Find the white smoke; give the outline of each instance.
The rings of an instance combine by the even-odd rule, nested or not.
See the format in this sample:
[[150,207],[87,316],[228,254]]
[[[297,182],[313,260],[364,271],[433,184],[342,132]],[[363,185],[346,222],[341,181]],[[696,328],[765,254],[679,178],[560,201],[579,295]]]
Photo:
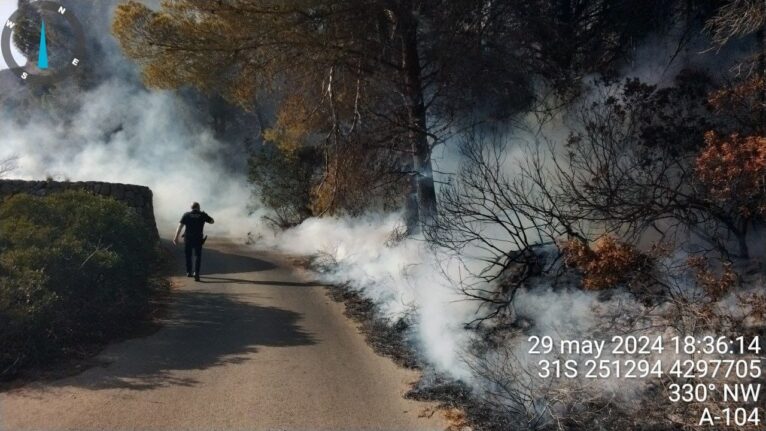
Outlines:
[[443,265],[444,257],[429,249],[420,238],[407,239],[393,245],[387,244],[393,231],[401,226],[401,214],[384,215],[370,215],[359,218],[313,218],[279,235],[272,245],[286,252],[302,255],[329,254],[335,263],[331,271],[320,275],[326,283],[348,283],[378,304],[384,316],[392,320],[399,318],[412,311],[416,311],[417,323],[415,336],[428,360],[441,370],[450,372],[454,377],[469,380],[470,372],[461,358],[470,336],[462,327],[474,311],[474,305],[466,302],[449,279],[459,274],[449,272],[459,268],[455,265]]
[[[353,219],[337,218],[309,219],[299,226],[282,233],[274,243],[284,251],[297,254],[330,254],[338,264],[333,270],[320,275],[325,282],[348,283],[378,304],[385,315],[393,319],[408,311],[415,310],[418,317],[415,330],[418,346],[436,369],[481,388],[485,383],[467,361],[476,333],[463,325],[480,316],[476,302],[467,302],[457,287],[474,266],[483,265],[470,250],[464,250],[461,261],[450,259],[447,253],[427,247],[421,239],[412,238],[392,246],[388,245],[389,236],[401,222],[401,214],[389,214]],[[579,289],[573,282],[554,289],[552,278],[542,277],[534,287],[517,290],[513,305],[513,314],[529,323],[528,333],[560,339],[581,340],[596,336],[603,328],[606,316],[643,315],[647,307],[625,291],[613,292],[610,297]],[[683,67],[696,66],[705,61],[697,57],[703,44],[696,40],[681,50],[666,39],[653,39],[634,53],[637,60],[622,72],[625,77],[637,77],[650,84],[668,85]],[[513,178],[531,148],[549,145],[554,152],[566,141],[575,119],[562,112],[542,123],[533,114],[525,118],[527,126],[515,129],[503,137],[506,154],[500,161],[503,173]],[[439,181],[447,181],[460,167],[459,143],[451,142],[440,147],[434,156],[435,170],[443,174]],[[591,384],[628,399],[642,391],[645,381],[627,382],[608,378]],[[534,372],[536,358],[528,354],[529,345],[525,337],[507,341],[522,369],[518,377]],[[738,54],[734,53],[727,56],[726,63]],[[490,291],[498,286],[484,285]]]
[[224,144],[214,138],[212,132],[184,107],[183,102],[172,93],[143,90],[124,82],[113,80],[104,83],[93,90],[80,95],[82,102],[79,111],[65,120],[56,120],[46,116],[35,116],[24,126],[6,119],[0,121],[4,134],[0,157],[18,155],[18,166],[11,176],[23,179],[43,179],[49,177],[59,180],[116,182],[146,185],[155,193],[155,209],[161,234],[170,234],[181,213],[187,209],[192,201],[199,201],[223,222],[211,228],[211,233],[243,236],[248,232],[241,222],[248,217],[247,206],[250,194],[246,179],[240,172],[227,172],[221,156]]
[[[339,264],[335,270],[324,275],[331,282],[350,282],[378,304],[387,317],[395,319],[417,309],[418,323],[415,335],[429,361],[458,378],[469,379],[470,373],[460,358],[470,335],[461,328],[473,311],[473,305],[465,302],[441,271],[439,259],[420,239],[409,239],[389,248],[384,245],[401,218],[398,214],[374,215],[357,219],[312,219],[276,237],[265,232],[257,215],[249,214],[251,190],[243,172],[230,170],[225,156],[228,143],[216,139],[211,129],[183,97],[175,93],[145,89],[140,85],[134,66],[122,56],[108,31],[115,1],[90,10],[75,2],[70,2],[81,20],[89,23],[88,30],[105,52],[106,58],[99,60],[99,74],[112,77],[84,93],[53,96],[73,99],[57,102],[68,107],[58,115],[34,109],[30,117],[18,122],[15,115],[4,115],[0,121],[3,132],[0,159],[12,155],[18,156],[18,166],[12,177],[31,180],[51,177],[58,180],[119,182],[149,186],[154,193],[154,205],[160,234],[166,237],[171,234],[181,214],[192,201],[199,201],[218,221],[209,230],[210,235],[243,238],[250,232],[262,233],[261,245],[270,244],[295,254],[331,253]],[[455,165],[457,158],[448,151],[442,163]],[[447,271],[458,270],[453,264]]]
[[[110,31],[112,17],[118,1],[90,2],[67,0],[66,5],[82,22],[92,49],[83,66],[97,80],[107,77],[91,89],[80,93],[71,82],[66,82],[54,93],[41,97],[19,82],[15,97],[29,97],[25,103],[2,106],[0,149],[0,160],[10,156],[18,157],[17,169],[8,176],[28,180],[47,179],[81,181],[101,181],[145,185],[152,189],[159,231],[162,236],[171,235],[181,215],[193,201],[198,201],[220,221],[209,230],[212,235],[246,236],[251,218],[248,209],[251,191],[242,168],[227,157],[231,143],[216,139],[203,114],[185,98],[173,92],[149,90],[140,84],[135,64],[123,56]],[[17,0],[1,0],[6,9]],[[16,109],[24,109],[24,114],[20,116]]]
[[[146,90],[138,84],[129,64],[116,51],[110,51],[106,67],[113,68],[115,77],[76,97],[78,103],[67,118],[55,118],[37,113],[22,124],[5,115],[1,118],[0,160],[12,155],[19,156],[18,167],[13,176],[24,179],[42,179],[51,176],[57,179],[110,181],[145,185],[153,189],[160,235],[169,236],[180,216],[192,201],[199,201],[217,220],[208,233],[243,238],[249,232],[261,230],[258,217],[249,213],[250,188],[242,171],[231,171],[224,156],[228,144],[219,140],[183,98],[174,93]],[[277,236],[265,235],[263,243],[290,253],[306,255],[320,253],[331,254],[336,264],[331,270],[320,275],[328,283],[348,283],[378,304],[385,317],[394,320],[414,311],[416,317],[413,335],[424,356],[436,369],[468,382],[477,381],[474,372],[464,359],[476,335],[463,326],[477,316],[477,303],[466,301],[454,282],[466,277],[465,268],[477,264],[476,259],[458,262],[439,250],[432,250],[421,238],[412,238],[390,245],[388,239],[401,222],[401,214],[376,214],[364,217],[311,219]],[[519,290],[514,305],[514,312],[529,320],[539,335],[579,338],[589,335],[600,322],[594,313],[595,308],[641,307],[625,295],[616,295],[608,301],[601,300],[595,293],[569,289],[554,290],[547,285],[535,290]],[[456,172],[460,164],[455,145],[445,145],[437,158],[437,171]],[[558,119],[548,125],[548,135],[562,141],[568,130]],[[518,169],[518,154],[524,146],[518,144],[503,166],[509,174]],[[116,48],[107,31],[111,14],[104,14],[98,27],[104,34],[104,46]],[[524,357],[527,346],[519,344],[516,350],[517,357]],[[640,74],[653,75],[655,71],[644,68]]]

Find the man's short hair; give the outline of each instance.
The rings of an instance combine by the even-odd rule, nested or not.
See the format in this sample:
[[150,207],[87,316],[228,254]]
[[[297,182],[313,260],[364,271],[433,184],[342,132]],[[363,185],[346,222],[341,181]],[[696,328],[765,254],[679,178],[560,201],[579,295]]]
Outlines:
[[191,209],[194,210],[199,210],[200,208],[200,204],[198,202],[194,202],[191,206]]

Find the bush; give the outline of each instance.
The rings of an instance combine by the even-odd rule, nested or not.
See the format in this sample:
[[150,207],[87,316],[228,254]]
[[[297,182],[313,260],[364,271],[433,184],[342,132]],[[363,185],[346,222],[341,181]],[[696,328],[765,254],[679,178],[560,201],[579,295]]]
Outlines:
[[0,347],[0,378],[8,378],[25,365],[39,364],[81,344],[101,342],[124,331],[147,311],[150,289],[148,281],[155,257],[155,243],[149,230],[134,211],[118,201],[77,191],[71,191],[43,197],[15,195],[0,204]]
[[611,235],[604,235],[596,240],[593,249],[582,241],[577,239],[562,241],[561,247],[567,266],[580,270],[583,275],[582,285],[586,290],[601,290],[615,287],[619,285],[629,283],[634,276],[650,269],[651,259],[628,244],[621,242]]
[[290,153],[286,153],[273,144],[267,143],[252,154],[249,160],[249,181],[257,187],[259,200],[274,214],[266,219],[275,226],[283,229],[294,226],[314,215],[311,209],[311,190],[321,166],[321,156],[318,149],[314,147],[301,147]]
[[712,131],[705,134],[706,145],[697,158],[695,167],[697,176],[708,189],[712,198],[720,204],[737,212],[749,222],[752,218],[763,218],[766,214],[766,137],[756,136],[741,136],[734,134],[728,137],[721,137]]

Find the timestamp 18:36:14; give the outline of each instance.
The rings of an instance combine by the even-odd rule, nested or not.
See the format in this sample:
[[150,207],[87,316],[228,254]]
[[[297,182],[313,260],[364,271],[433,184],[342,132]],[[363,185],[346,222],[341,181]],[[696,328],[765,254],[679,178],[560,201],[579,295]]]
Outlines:
[[697,354],[699,353],[711,355],[716,354],[743,354],[747,353],[760,354],[761,350],[759,336],[750,337],[740,336],[732,338],[724,336],[706,336],[699,338],[690,335],[685,337],[674,336],[669,339],[674,349],[676,354],[686,353],[687,354]]

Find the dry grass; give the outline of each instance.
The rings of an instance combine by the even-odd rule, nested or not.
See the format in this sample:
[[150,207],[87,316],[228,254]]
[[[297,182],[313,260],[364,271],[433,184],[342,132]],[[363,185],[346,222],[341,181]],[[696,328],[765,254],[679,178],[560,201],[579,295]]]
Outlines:
[[[467,385],[444,376],[435,374],[429,366],[418,354],[415,348],[408,340],[408,333],[410,326],[409,317],[405,317],[392,324],[381,317],[376,305],[346,284],[327,287],[328,297],[345,305],[345,315],[360,324],[359,329],[375,352],[392,359],[396,363],[405,368],[421,370],[423,374],[418,382],[405,394],[405,398],[420,401],[436,402],[438,411],[442,412],[449,423],[448,431],[466,430],[506,430],[508,422],[485,406],[472,393]],[[423,414],[432,415],[436,410],[426,409]],[[316,268],[316,260],[312,266]]]
[[410,369],[420,369],[421,360],[409,344],[406,337],[410,324],[407,317],[401,318],[392,325],[386,320],[381,318],[375,304],[370,300],[364,297],[358,292],[346,286],[329,286],[327,292],[332,299],[345,305],[345,315],[358,323],[360,332],[364,335],[367,342],[377,354],[390,358],[400,366]]
[[444,410],[444,415],[447,420],[450,424],[447,431],[463,431],[472,430],[472,428],[465,412],[459,409],[454,408]]

